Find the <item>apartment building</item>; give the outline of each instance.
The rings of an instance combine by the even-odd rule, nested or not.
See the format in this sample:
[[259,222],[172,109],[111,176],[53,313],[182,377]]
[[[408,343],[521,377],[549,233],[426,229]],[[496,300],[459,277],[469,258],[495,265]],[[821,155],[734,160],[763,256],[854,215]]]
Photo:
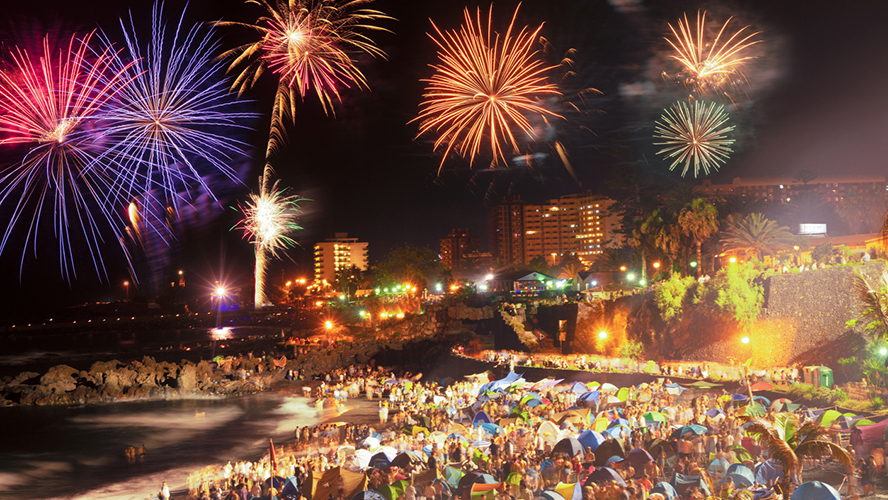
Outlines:
[[357,238],[349,238],[347,233],[335,233],[334,237],[323,242],[316,243],[314,247],[314,279],[316,283],[322,283],[325,279],[327,283],[334,283],[336,272],[342,269],[349,269],[353,265],[359,269],[368,270],[368,242],[359,242]]

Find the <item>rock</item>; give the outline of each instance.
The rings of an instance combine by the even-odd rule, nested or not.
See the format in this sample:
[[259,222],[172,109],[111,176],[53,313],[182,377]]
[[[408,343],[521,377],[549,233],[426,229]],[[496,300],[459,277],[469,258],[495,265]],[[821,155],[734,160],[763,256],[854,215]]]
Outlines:
[[60,393],[72,391],[76,390],[76,379],[81,375],[79,371],[67,365],[58,365],[50,368],[45,375],[40,378],[41,386],[48,388],[53,393]]
[[40,374],[35,372],[26,372],[28,371],[20,373],[13,379],[9,385],[17,385],[24,384],[32,379],[40,376]]
[[177,381],[177,386],[179,389],[181,394],[189,394],[195,391],[198,385],[198,371],[195,365],[189,363],[181,367],[179,370]]

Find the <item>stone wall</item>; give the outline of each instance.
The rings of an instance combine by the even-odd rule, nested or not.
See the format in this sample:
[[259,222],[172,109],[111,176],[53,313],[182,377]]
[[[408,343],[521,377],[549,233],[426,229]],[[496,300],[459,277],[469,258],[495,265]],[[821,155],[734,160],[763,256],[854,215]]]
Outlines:
[[794,334],[790,348],[791,361],[806,363],[821,362],[827,358],[834,360],[845,355],[850,355],[849,329],[845,325],[847,321],[859,317],[859,302],[853,287],[856,279],[855,270],[875,282],[886,268],[885,262],[879,261],[851,267],[837,267],[829,269],[771,276],[764,283],[765,301],[762,313],[762,320],[781,320],[789,323]]

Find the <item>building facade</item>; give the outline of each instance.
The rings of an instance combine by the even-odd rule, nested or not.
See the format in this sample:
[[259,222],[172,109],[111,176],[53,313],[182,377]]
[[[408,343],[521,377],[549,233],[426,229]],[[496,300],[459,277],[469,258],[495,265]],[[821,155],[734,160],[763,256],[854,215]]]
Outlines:
[[886,176],[849,176],[831,176],[817,177],[805,183],[793,177],[787,176],[763,177],[737,177],[729,184],[713,184],[710,179],[704,180],[700,186],[700,191],[710,197],[745,196],[760,201],[779,202],[792,202],[792,197],[797,196],[803,192],[814,192],[822,195],[827,204],[834,203],[840,203],[846,195],[853,191],[860,192],[871,190],[886,192]]
[[505,265],[521,263],[528,264],[536,258],[542,258],[552,263],[561,261],[565,256],[574,255],[587,264],[607,246],[623,246],[623,236],[615,231],[619,228],[619,218],[615,215],[609,215],[608,210],[614,202],[606,198],[588,193],[563,196],[540,205],[526,204],[513,197],[492,208],[490,217],[492,253]]
[[334,283],[336,272],[342,269],[348,269],[354,266],[365,272],[368,268],[368,242],[359,242],[357,238],[349,238],[347,233],[335,233],[334,238],[315,244],[314,249],[314,279],[316,283]]
[[440,240],[440,254],[443,264],[448,268],[455,273],[469,270],[478,267],[479,263],[477,258],[480,239],[469,232],[468,229],[452,229],[448,235]]

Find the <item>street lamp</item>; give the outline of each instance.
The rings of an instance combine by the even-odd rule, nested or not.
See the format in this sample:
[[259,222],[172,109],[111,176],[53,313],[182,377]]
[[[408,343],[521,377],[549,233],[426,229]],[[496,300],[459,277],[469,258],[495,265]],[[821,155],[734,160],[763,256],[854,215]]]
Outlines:
[[750,340],[748,336],[745,336],[741,338],[741,343],[745,344],[743,345],[748,345],[750,341]]
[[731,264],[736,263],[737,260],[736,257],[733,256],[729,258],[729,261]]
[[888,348],[882,347],[879,351],[879,352],[881,356],[885,356],[888,355]]
[[603,340],[607,339],[608,334],[605,330],[601,330],[598,334],[598,338],[601,340]]
[[620,272],[625,272],[627,269],[628,268],[624,265],[620,266]]
[[632,273],[631,273],[626,276],[626,277],[628,281],[633,281],[635,279],[635,275]]
[[325,327],[328,331],[332,329],[333,327],[333,322],[328,320],[326,321],[325,322]]
[[660,263],[658,262],[654,262],[653,265],[654,269],[657,269],[657,271],[660,267]]
[[124,281],[123,285],[124,284],[126,292],[126,300],[129,301],[129,281]]

